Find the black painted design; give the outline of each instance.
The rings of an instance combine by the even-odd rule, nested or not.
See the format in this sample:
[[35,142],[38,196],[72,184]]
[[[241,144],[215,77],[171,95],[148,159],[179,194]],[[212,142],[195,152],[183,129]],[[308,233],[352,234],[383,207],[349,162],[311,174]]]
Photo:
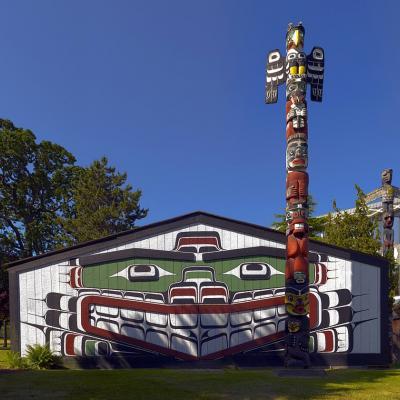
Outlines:
[[324,68],[325,59],[324,50],[319,47],[314,47],[310,53],[307,58],[307,80],[311,87],[311,101],[321,102],[323,94]]

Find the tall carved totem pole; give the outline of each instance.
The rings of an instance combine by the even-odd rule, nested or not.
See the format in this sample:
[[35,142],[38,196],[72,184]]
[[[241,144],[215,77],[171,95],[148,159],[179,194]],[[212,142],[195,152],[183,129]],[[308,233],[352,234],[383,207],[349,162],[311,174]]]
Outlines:
[[383,211],[382,215],[383,229],[383,247],[382,251],[384,256],[393,248],[394,236],[394,232],[393,228],[394,218],[393,204],[394,198],[394,189],[392,185],[392,169],[386,169],[381,173],[383,194],[382,195],[382,205]]
[[286,81],[286,139],[287,143],[286,154],[286,217],[287,223],[286,266],[285,270],[286,288],[285,303],[288,316],[286,327],[286,347],[285,366],[290,366],[301,363],[305,368],[310,366],[310,360],[308,351],[309,335],[309,316],[308,237],[308,186],[309,178],[307,173],[308,159],[308,121],[306,97],[307,82],[311,87],[311,101],[322,102],[324,67],[324,50],[319,47],[314,47],[308,56],[303,51],[305,30],[300,22],[297,26],[289,24],[286,36],[286,57],[282,57],[278,49],[268,53],[266,77],[266,104],[276,103],[278,98],[278,86]]

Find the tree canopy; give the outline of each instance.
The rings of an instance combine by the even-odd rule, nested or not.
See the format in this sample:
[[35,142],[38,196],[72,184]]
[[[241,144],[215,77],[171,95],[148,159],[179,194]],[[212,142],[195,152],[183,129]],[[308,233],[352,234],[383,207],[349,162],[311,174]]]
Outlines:
[[53,250],[57,248],[132,228],[136,220],[146,216],[147,210],[140,207],[139,203],[141,196],[141,190],[132,191],[132,186],[126,184],[127,178],[126,173],[118,173],[114,167],[108,166],[106,157],[95,161],[87,168],[77,166],[75,158],[72,154],[60,145],[47,141],[37,142],[36,137],[30,130],[16,127],[11,121],[0,119],[0,249],[0,262],[3,263]]
[[147,214],[148,210],[140,207],[139,202],[141,195],[141,190],[132,191],[132,185],[126,184],[127,174],[116,172],[115,168],[108,165],[108,158],[104,157],[95,161],[89,167],[80,170],[72,184],[72,191],[73,205],[72,214],[66,218],[63,225],[72,241],[80,242],[94,239],[129,229],[133,227],[137,219],[144,218]]
[[365,196],[362,190],[356,185],[357,196],[355,204],[355,208],[353,213],[340,210],[337,206],[334,200],[333,207],[334,213],[330,213],[325,224],[324,231],[323,241],[335,245],[375,255],[379,254],[381,246],[378,227],[378,220],[372,219],[368,216],[368,207],[365,201]]
[[48,141],[37,143],[35,135],[29,130],[15,127],[11,121],[0,119],[0,246],[2,250],[2,258],[8,260],[30,256],[54,249],[59,245],[61,228],[57,221],[57,217],[65,212],[71,206],[72,196],[70,183],[76,171],[74,166],[75,158],[63,147]]

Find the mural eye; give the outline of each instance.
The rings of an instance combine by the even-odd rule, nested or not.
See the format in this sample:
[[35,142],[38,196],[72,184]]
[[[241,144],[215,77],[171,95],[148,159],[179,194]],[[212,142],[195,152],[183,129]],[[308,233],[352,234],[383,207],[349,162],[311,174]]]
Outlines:
[[279,271],[269,264],[262,262],[249,262],[247,263],[243,263],[236,267],[231,270],[224,273],[225,274],[233,275],[240,279],[245,280],[267,280],[271,278],[271,276],[279,274],[283,274],[284,273]]
[[296,54],[294,53],[290,53],[292,54],[289,54],[287,58],[288,60],[292,60],[296,58]]
[[159,271],[156,265],[130,265],[128,271],[128,279],[133,282],[138,281],[155,281],[159,280]]
[[270,279],[271,275],[271,272],[269,268],[269,265],[262,263],[245,263],[247,264],[242,264],[240,267],[240,278],[244,280],[265,279]]
[[145,282],[158,281],[161,277],[175,274],[165,270],[158,266],[153,264],[133,264],[128,266],[120,272],[118,272],[110,277],[122,277],[132,282]]

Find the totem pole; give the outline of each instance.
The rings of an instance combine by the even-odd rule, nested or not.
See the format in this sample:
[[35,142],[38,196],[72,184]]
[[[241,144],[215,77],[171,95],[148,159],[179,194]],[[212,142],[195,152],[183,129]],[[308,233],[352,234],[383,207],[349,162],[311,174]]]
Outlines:
[[266,104],[276,103],[278,96],[278,86],[286,81],[286,139],[287,143],[286,156],[286,209],[287,231],[285,280],[286,290],[285,297],[286,311],[288,315],[286,326],[286,347],[285,366],[292,366],[300,363],[305,369],[311,365],[308,351],[309,335],[309,314],[308,245],[308,175],[306,171],[308,163],[308,122],[306,96],[307,82],[311,87],[311,101],[322,102],[324,64],[324,50],[319,47],[314,47],[308,56],[303,51],[305,30],[301,23],[296,26],[289,24],[286,36],[286,58],[281,57],[279,50],[274,50],[268,54],[266,77]]
[[382,222],[383,226],[382,245],[382,253],[385,257],[389,251],[393,249],[394,245],[394,232],[393,228],[394,220],[394,199],[400,199],[400,188],[392,185],[392,181],[393,169],[384,169],[381,174],[381,180],[382,186],[365,195],[365,202],[368,204],[380,199],[382,203]]
[[393,202],[394,198],[394,189],[391,184],[392,180],[392,169],[385,169],[381,174],[383,191],[382,198],[382,207],[383,237],[383,246],[382,250],[384,257],[393,248],[394,236],[393,224],[394,220]]

